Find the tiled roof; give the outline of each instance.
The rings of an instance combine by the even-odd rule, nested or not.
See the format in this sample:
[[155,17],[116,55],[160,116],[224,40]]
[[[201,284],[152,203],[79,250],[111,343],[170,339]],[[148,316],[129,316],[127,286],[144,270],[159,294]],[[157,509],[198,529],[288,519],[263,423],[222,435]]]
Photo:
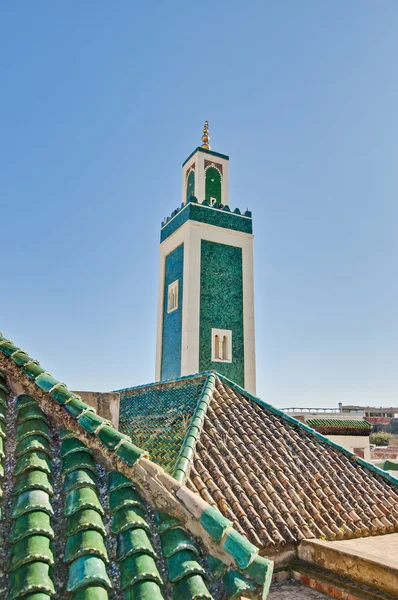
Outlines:
[[[398,531],[398,480],[392,477],[328,439],[313,429],[256,398],[222,376],[209,374],[195,410],[187,412],[185,439],[176,461],[169,465],[169,471],[182,482],[186,480],[190,489],[198,491],[205,500],[218,509],[234,523],[235,528],[258,546],[267,549],[297,542],[305,538],[340,539]],[[163,387],[186,385],[189,378],[165,384],[153,384],[158,395]],[[121,412],[129,401],[128,393],[122,392]]]
[[357,419],[359,420],[351,419],[343,419],[329,418],[325,419],[319,418],[315,418],[313,419],[308,419],[306,422],[308,425],[314,428],[319,427],[344,427],[357,428],[368,429],[372,427],[370,423],[364,419]]
[[237,598],[244,593],[266,598],[272,572],[272,562],[258,555],[258,549],[231,527],[231,522],[187,488],[145,457],[145,452],[132,444],[129,438],[112,428],[109,423],[42,368],[24,352],[0,335],[0,437],[3,450],[0,454],[3,494],[2,505],[0,561],[3,567],[0,579],[1,596],[8,599],[45,600],[51,597],[79,600],[104,600],[108,598],[132,600]]
[[325,419],[319,418],[315,418],[306,420],[306,424],[313,428],[320,433],[327,435],[370,435],[372,425],[364,419],[345,419],[329,418]]

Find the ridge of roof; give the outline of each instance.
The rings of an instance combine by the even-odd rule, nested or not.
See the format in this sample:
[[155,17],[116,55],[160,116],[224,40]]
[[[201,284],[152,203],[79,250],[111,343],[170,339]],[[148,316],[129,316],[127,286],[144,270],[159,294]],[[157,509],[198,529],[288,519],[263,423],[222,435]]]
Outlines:
[[398,486],[398,479],[392,476],[373,464],[368,462],[342,446],[331,440],[324,435],[319,433],[312,428],[261,399],[255,396],[234,382],[223,375],[217,374],[219,378],[236,391],[245,396],[263,408],[280,417],[291,424],[304,430],[309,434],[313,436],[327,445],[342,452],[351,459],[362,466],[385,479],[396,486]]
[[180,520],[193,535],[200,538],[207,551],[230,567],[234,568],[255,581],[263,591],[263,597],[266,597],[271,581],[273,562],[259,555],[259,549],[233,528],[231,522],[198,495],[169,475],[160,467],[148,459],[146,453],[132,443],[130,439],[112,427],[109,421],[98,416],[93,408],[83,402],[80,397],[69,390],[66,385],[55,378],[24,351],[0,333],[0,373],[4,370],[4,376],[18,383],[24,393],[35,398],[42,409],[58,426],[67,428],[93,451],[99,453],[103,461],[110,469],[125,475],[135,483],[139,492],[150,505],[157,510],[167,513]]
[[199,373],[191,374],[177,378],[148,383],[130,387],[113,390],[115,392],[120,393],[143,390],[151,388],[162,388],[185,382],[203,378],[217,371],[211,370],[207,370]]
[[211,371],[207,376],[205,383],[196,407],[186,431],[183,443],[173,471],[173,477],[182,483],[185,483],[189,472],[189,468],[193,458],[196,444],[203,426],[204,420],[207,410],[212,398],[216,382],[217,373]]

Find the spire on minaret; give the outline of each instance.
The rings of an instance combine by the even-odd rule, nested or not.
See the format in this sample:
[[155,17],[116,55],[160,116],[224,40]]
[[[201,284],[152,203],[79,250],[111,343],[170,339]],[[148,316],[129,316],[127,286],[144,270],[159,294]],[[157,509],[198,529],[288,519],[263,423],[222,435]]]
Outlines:
[[207,120],[204,125],[203,131],[202,140],[203,143],[201,147],[207,150],[210,150],[211,148],[210,144],[209,146],[210,137],[208,133],[209,128],[209,124]]

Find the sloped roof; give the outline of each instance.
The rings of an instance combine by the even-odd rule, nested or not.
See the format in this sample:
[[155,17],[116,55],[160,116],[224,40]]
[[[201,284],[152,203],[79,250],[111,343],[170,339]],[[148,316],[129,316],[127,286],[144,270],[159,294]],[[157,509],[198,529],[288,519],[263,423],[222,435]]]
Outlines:
[[[234,523],[235,528],[260,547],[267,549],[298,542],[304,538],[343,539],[356,536],[375,535],[398,530],[398,480],[392,477],[326,438],[315,430],[253,396],[221,375],[210,373],[196,407],[186,413],[185,439],[177,459],[173,458],[166,468],[181,481],[185,481],[190,489],[199,492],[204,499],[219,510]],[[133,396],[127,391],[122,391],[121,414],[140,394],[136,387]],[[160,390],[187,385],[188,378],[164,384],[152,384],[159,396]],[[147,392],[152,386],[145,386]]]
[[348,419],[326,418],[313,418],[306,421],[307,424],[314,428],[319,426],[320,427],[324,426],[327,427],[348,427],[355,428],[368,429],[372,427],[371,423],[370,423],[364,419]]
[[146,453],[115,429],[24,352],[0,335],[0,466],[4,471],[1,531],[4,542],[0,550],[0,559],[7,567],[0,581],[0,587],[6,599],[46,600],[51,597],[69,597],[73,600],[105,600],[112,585],[112,598],[134,600],[170,598],[179,599],[237,597],[244,592],[249,597],[266,597],[272,573],[272,562],[258,555],[258,549],[231,527],[231,523],[217,511],[146,458]]
[[371,423],[370,423],[364,419],[348,419],[326,418],[315,418],[306,420],[306,424],[313,428],[320,433],[327,435],[346,435],[363,436],[370,435],[372,427]]

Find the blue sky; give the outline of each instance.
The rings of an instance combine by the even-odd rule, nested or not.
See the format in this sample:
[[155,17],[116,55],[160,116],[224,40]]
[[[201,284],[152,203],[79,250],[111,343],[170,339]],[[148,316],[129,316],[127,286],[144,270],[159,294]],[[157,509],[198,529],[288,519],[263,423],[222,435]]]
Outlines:
[[57,3],[41,0],[0,5],[0,117],[1,268],[0,329],[72,388],[109,390],[154,380],[159,228],[161,220],[180,204],[181,163],[199,143],[203,120],[210,120],[212,149],[230,155],[230,205],[253,210],[255,234],[255,295],[258,395],[278,406],[335,406],[338,402],[388,404],[398,402],[398,200],[397,149],[398,127],[398,5],[395,0],[273,1],[166,2],[96,1]]

